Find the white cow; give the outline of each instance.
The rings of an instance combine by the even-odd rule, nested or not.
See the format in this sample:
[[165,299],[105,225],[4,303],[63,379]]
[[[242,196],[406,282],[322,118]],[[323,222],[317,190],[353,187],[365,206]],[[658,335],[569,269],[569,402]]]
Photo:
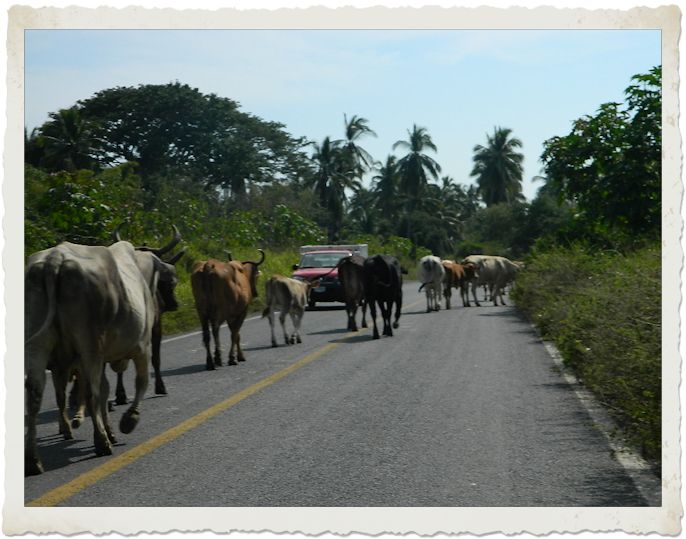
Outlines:
[[[280,311],[279,319],[284,333],[285,345],[302,342],[300,335],[300,327],[311,289],[318,286],[319,281],[309,282],[286,277],[279,275],[275,275],[266,282],[266,302],[267,306],[262,313],[262,317],[268,317],[271,331],[271,342],[273,347],[277,346],[274,330],[274,313],[276,309]],[[293,332],[289,337],[285,327],[285,318],[289,313],[294,327]]]
[[497,307],[499,297],[502,305],[506,305],[502,296],[503,290],[506,284],[514,280],[519,267],[507,258],[499,256],[485,255],[470,255],[464,259],[463,263],[471,262],[477,266],[476,277],[472,282],[472,292],[474,300],[477,306],[481,306],[476,297],[477,286],[484,285],[489,287],[491,299]]
[[421,258],[418,264],[418,280],[422,283],[419,289],[425,288],[427,303],[427,312],[440,310],[440,301],[442,290],[442,284],[444,279],[445,271],[440,258],[432,255],[428,255]]

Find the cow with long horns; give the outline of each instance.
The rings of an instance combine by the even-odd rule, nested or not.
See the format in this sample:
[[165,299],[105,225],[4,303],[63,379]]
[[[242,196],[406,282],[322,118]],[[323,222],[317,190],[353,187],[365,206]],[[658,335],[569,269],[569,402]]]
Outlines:
[[[236,365],[238,361],[246,361],[240,343],[240,330],[247,314],[249,305],[254,297],[258,295],[256,285],[260,265],[264,262],[265,252],[258,248],[261,255],[260,261],[233,261],[225,262],[214,259],[196,262],[193,267],[191,277],[191,284],[197,312],[202,326],[203,342],[207,352],[206,359],[206,370],[213,370],[222,364],[219,331],[221,325],[226,321],[231,333],[231,345],[228,357],[228,365]],[[214,360],[210,348],[210,326],[215,343]]]
[[[152,334],[152,363],[155,380],[155,394],[162,395],[168,393],[161,375],[161,353],[162,324],[161,315],[165,312],[170,312],[178,309],[176,304],[170,305],[165,303],[163,291],[159,290],[155,297],[156,307],[156,314]],[[162,247],[154,248],[143,246],[135,248],[139,251],[149,251],[165,262],[173,266],[185,255],[186,247],[167,259],[162,256],[171,252],[181,240],[181,234],[176,226],[172,224],[173,234],[172,240]],[[126,404],[128,400],[123,383],[123,373],[119,372],[117,376],[117,384],[115,392],[115,403],[119,405]],[[124,223],[121,223],[113,233],[113,239],[121,242],[120,230]],[[161,286],[165,286],[162,282]]]
[[96,455],[111,455],[114,438],[108,419],[107,401],[109,386],[104,371],[105,363],[110,363],[116,371],[124,371],[129,360],[133,360],[136,372],[136,390],[133,403],[120,419],[120,430],[127,434],[134,429],[140,418],[139,407],[147,388],[149,363],[152,355],[152,335],[156,314],[156,294],[160,293],[166,305],[177,305],[173,293],[177,280],[174,267],[162,261],[151,251],[136,251],[130,243],[121,241],[109,247],[80,245],[67,242],[30,255],[25,272],[25,383],[27,399],[27,432],[25,444],[25,475],[40,474],[43,470],[37,449],[36,423],[46,380],[46,368],[52,371],[60,411],[60,431],[67,437],[71,434],[64,418],[65,392],[68,377],[74,368],[78,370],[82,385],[81,395],[88,399],[94,430],[94,442]]

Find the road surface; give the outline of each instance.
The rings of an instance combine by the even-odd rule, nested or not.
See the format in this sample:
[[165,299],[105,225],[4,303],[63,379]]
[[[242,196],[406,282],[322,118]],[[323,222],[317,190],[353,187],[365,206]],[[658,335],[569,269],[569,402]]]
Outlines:
[[[537,506],[643,506],[649,504],[617,459],[527,321],[511,306],[462,307],[458,297],[452,309],[429,313],[415,281],[404,285],[404,311],[394,337],[372,340],[370,328],[355,334],[345,331],[345,311],[334,303],[304,314],[302,344],[285,347],[278,328],[279,348],[271,348],[268,321],[254,317],[246,321],[241,335],[247,362],[206,372],[205,353],[199,333],[165,338],[162,349],[162,370],[169,395],[155,396],[151,382],[137,429],[129,435],[119,434],[117,425],[125,406],[116,407],[110,418],[119,438],[113,456],[95,458],[89,417],[70,442],[58,435],[53,389],[48,380],[39,423],[39,447],[46,473],[25,479],[25,503],[39,505],[80,506]],[[223,360],[226,364],[228,329],[222,328]],[[127,391],[133,395],[133,372],[126,372]],[[107,368],[112,387],[116,378]]]

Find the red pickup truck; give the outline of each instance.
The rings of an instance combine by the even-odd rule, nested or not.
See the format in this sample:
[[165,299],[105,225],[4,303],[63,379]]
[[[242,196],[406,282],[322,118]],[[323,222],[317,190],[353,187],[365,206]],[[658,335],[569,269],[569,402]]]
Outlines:
[[344,302],[343,290],[339,280],[336,266],[342,258],[355,254],[367,257],[367,244],[358,245],[319,245],[301,246],[300,251],[300,263],[293,266],[294,272],[291,277],[303,280],[312,281],[319,279],[319,286],[312,289],[308,305],[311,309],[318,302]]

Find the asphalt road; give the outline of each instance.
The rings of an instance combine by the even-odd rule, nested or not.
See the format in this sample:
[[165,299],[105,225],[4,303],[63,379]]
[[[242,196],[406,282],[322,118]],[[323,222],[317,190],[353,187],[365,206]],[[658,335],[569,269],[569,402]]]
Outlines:
[[[113,457],[94,457],[90,419],[66,442],[58,433],[53,390],[48,380],[39,423],[39,447],[46,473],[25,479],[25,503],[64,506],[492,506],[642,506],[648,504],[618,461],[529,325],[513,307],[482,303],[482,307],[463,308],[453,295],[454,309],[426,314],[424,296],[417,293],[417,283],[409,282],[404,287],[404,311],[394,337],[371,340],[371,329],[352,334],[345,330],[345,311],[339,306],[322,307],[304,314],[302,344],[271,348],[268,321],[257,318],[247,319],[241,335],[247,362],[209,372],[204,369],[205,354],[199,333],[164,339],[162,351],[163,374],[169,395],[155,396],[151,382],[137,429],[129,435],[119,434]],[[116,426],[125,407],[119,406],[110,418]],[[228,328],[221,331],[226,364]],[[133,372],[127,372],[127,390],[133,395]]]

